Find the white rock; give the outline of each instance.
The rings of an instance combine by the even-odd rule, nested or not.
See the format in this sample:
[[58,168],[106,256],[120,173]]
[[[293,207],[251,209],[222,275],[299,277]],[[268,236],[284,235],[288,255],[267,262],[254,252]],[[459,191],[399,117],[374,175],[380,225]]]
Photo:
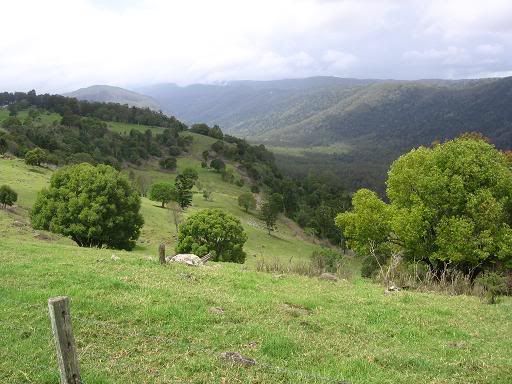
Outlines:
[[196,255],[192,254],[178,254],[174,256],[166,258],[166,262],[176,262],[192,266],[199,266],[203,265],[203,262],[202,262],[200,257]]

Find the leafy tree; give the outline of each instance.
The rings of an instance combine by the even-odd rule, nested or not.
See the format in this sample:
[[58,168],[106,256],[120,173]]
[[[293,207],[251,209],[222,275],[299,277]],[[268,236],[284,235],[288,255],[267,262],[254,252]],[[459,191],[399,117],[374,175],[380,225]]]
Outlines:
[[253,209],[256,208],[256,201],[252,193],[242,193],[238,198],[238,205],[243,208],[244,208],[247,213],[249,209]]
[[176,189],[174,185],[170,183],[163,182],[159,182],[152,185],[150,192],[150,200],[157,201],[161,202],[161,207],[164,208],[166,204],[171,201],[176,199]]
[[192,186],[196,183],[199,177],[198,173],[194,168],[188,167],[181,172],[181,174],[182,176],[188,179],[192,182]]
[[440,271],[447,263],[458,269],[475,276],[483,269],[496,263],[512,263],[512,172],[504,155],[483,140],[465,137],[427,148],[414,149],[394,162],[388,174],[387,193],[390,203],[386,204],[373,193],[367,190],[359,190],[353,197],[354,210],[338,215],[337,222],[349,244],[360,254],[368,254],[371,246],[381,254],[389,254],[393,247],[398,247],[407,259],[424,261],[434,272]]
[[185,209],[192,204],[192,190],[194,183],[193,179],[182,174],[181,174],[176,177],[175,183],[176,193],[176,200],[182,209]]
[[213,159],[210,163],[210,167],[214,169],[218,172],[220,172],[223,170],[225,170],[226,166],[223,160],[219,159]]
[[265,223],[269,236],[271,233],[275,228],[276,223],[278,215],[278,213],[275,209],[270,202],[264,202],[261,207],[261,216],[263,220]]
[[221,129],[218,125],[215,125],[209,130],[208,135],[211,137],[216,138],[222,140],[224,135]]
[[0,203],[4,208],[8,206],[12,206],[17,200],[17,194],[10,186],[6,185],[2,185],[1,187],[0,185]]
[[269,203],[274,211],[277,213],[282,213],[284,210],[284,202],[283,197],[281,194],[277,193],[273,193],[270,197],[269,199]]
[[28,165],[39,166],[46,161],[47,157],[47,155],[45,151],[40,148],[35,148],[32,150],[28,151],[25,155],[25,163]]
[[177,163],[177,159],[174,157],[167,157],[165,158],[160,160],[159,163],[160,167],[167,170],[172,170],[176,169]]
[[48,230],[72,238],[79,246],[94,247],[100,247],[104,246],[128,250],[133,248],[138,237],[143,224],[143,216],[139,213],[140,207],[140,197],[131,186],[128,179],[113,168],[107,165],[93,166],[86,163],[63,168],[54,173],[51,179],[49,188],[41,190],[31,212],[31,218],[34,228]]
[[245,261],[246,255],[243,249],[243,245],[247,240],[247,236],[239,220],[232,215],[218,209],[205,209],[190,216],[185,223],[180,226],[176,251],[182,253],[190,252],[198,255],[203,256],[210,252],[214,254],[213,260],[241,263]]
[[190,129],[190,131],[196,133],[207,136],[209,133],[210,129],[207,124],[201,123],[197,124],[193,124]]

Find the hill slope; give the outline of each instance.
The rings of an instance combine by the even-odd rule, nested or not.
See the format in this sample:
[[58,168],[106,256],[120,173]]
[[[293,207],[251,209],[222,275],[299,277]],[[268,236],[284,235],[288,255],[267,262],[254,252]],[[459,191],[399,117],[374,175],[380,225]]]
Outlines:
[[[306,174],[321,167],[330,169],[346,182],[351,190],[362,186],[383,190],[386,171],[393,160],[411,148],[421,145],[429,145],[432,141],[448,139],[468,131],[478,131],[489,137],[500,148],[512,147],[512,78],[449,81],[441,80],[401,81],[363,80],[332,78],[310,78],[293,80],[261,82],[234,82],[223,85],[195,85],[187,87],[178,87],[174,85],[161,85],[145,88],[140,91],[154,97],[178,116],[188,121],[202,120],[219,124],[227,131],[254,141],[276,146],[280,161],[292,172]],[[299,156],[299,148],[317,147]],[[282,147],[296,147],[293,151],[282,150]]]
[[149,108],[153,110],[159,110],[160,106],[158,102],[150,97],[145,95],[118,87],[103,85],[93,85],[93,86],[82,88],[72,92],[63,95],[69,97],[74,97],[80,100],[83,100],[99,102],[110,102],[129,105],[141,108]]

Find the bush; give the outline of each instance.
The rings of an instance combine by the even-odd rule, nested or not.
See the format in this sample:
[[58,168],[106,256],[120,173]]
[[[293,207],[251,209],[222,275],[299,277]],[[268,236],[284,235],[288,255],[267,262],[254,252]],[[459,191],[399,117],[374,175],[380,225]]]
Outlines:
[[35,148],[35,149],[28,151],[25,155],[25,163],[28,165],[39,166],[43,163],[46,162],[47,156],[46,152],[40,148]]
[[507,294],[507,289],[506,278],[498,273],[492,272],[488,272],[481,275],[475,280],[475,285],[480,289],[483,296],[489,304],[495,304],[499,296]]
[[323,248],[320,250],[315,250],[311,257],[311,261],[314,266],[321,271],[325,271],[329,272],[336,273],[341,265],[344,256],[340,253],[328,248]]
[[246,255],[242,247],[248,238],[239,220],[235,217],[218,209],[205,209],[190,216],[185,223],[180,226],[178,236],[178,242],[175,250],[179,253],[193,253],[199,256],[203,256],[211,252],[214,254],[213,261],[223,261],[241,263],[245,261]]
[[210,162],[210,167],[214,169],[218,172],[225,170],[226,166],[223,160],[219,159],[215,159]]
[[176,169],[177,163],[177,159],[174,157],[168,157],[164,159],[161,159],[159,162],[160,167],[163,169],[169,170],[173,170]]
[[258,185],[252,185],[251,188],[251,192],[254,193],[259,193],[260,191],[260,189]]
[[104,246],[129,250],[133,248],[138,237],[143,223],[143,216],[139,213],[141,201],[138,193],[133,189],[128,180],[112,167],[105,165],[93,166],[89,164],[80,164],[63,168],[53,174],[49,189],[43,189],[39,194],[31,212],[31,218],[34,228],[46,230],[72,238],[79,246],[96,247]]
[[6,185],[2,185],[1,187],[0,185],[0,205],[4,207],[11,206],[17,201],[17,194],[10,186]]

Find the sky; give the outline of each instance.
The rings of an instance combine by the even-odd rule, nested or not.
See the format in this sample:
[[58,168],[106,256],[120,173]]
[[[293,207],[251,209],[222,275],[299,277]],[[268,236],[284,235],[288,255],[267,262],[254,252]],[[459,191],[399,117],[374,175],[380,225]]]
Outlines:
[[506,0],[242,0],[0,0],[3,18],[0,27],[0,91],[13,91],[64,92],[95,84],[106,84],[132,88],[143,85],[168,82],[184,85],[195,83],[217,83],[240,79],[263,80],[317,76],[400,79],[441,78],[450,79],[507,76],[512,74],[512,1]]

